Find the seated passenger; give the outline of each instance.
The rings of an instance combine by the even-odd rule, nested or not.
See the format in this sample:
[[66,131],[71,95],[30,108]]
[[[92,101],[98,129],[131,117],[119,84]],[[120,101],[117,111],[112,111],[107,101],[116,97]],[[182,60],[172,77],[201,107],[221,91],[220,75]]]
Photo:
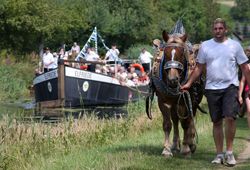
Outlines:
[[117,74],[118,77],[122,77],[123,79],[127,79],[127,72],[125,68],[126,67],[121,66],[120,69]]
[[135,78],[134,76],[132,80],[136,86],[137,84],[138,86],[139,78],[138,76],[137,76]]
[[97,64],[96,65],[95,72],[98,73],[102,73],[101,69],[101,65]]
[[141,76],[139,77],[139,81],[143,83],[143,84],[147,84],[149,82],[149,78],[146,72],[142,72]]
[[101,68],[101,73],[107,75],[108,75],[108,68],[105,66],[101,66],[100,70]]
[[135,71],[135,67],[130,67],[129,69],[129,73],[132,75],[132,79],[133,78],[137,76],[138,77],[137,73]]
[[109,70],[108,75],[114,77],[115,77],[115,68],[113,67],[109,67]]

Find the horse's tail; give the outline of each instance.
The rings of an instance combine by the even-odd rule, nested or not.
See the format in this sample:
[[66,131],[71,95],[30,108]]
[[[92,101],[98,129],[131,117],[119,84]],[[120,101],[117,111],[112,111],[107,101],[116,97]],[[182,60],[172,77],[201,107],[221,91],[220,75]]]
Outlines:
[[199,111],[205,114],[207,114],[207,112],[198,105],[198,107],[197,107]]
[[148,118],[152,120],[152,112],[151,114],[152,103],[154,98],[154,94],[155,90],[154,91],[154,86],[152,78],[150,79],[149,88],[149,94],[146,98],[146,111]]
[[146,111],[148,118],[152,120],[151,108],[152,104],[150,100],[150,96],[147,96],[146,99]]

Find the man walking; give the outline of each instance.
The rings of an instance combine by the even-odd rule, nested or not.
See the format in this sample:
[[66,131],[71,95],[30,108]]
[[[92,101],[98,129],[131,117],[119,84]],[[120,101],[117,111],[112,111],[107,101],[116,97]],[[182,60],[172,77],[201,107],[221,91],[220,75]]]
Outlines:
[[[213,23],[212,30],[213,28],[213,38],[202,43],[197,58],[197,65],[192,73],[188,82],[180,88],[183,90],[190,88],[192,83],[200,76],[204,67],[206,67],[206,78],[205,95],[207,99],[210,114],[213,125],[213,135],[217,154],[212,163],[217,164],[225,163],[230,166],[234,166],[236,163],[233,153],[233,143],[236,131],[236,115],[239,109],[239,103],[237,99],[239,82],[238,77],[238,64],[246,77],[247,75],[248,85],[250,82],[250,72],[247,63],[248,59],[239,43],[231,39],[226,36],[227,28],[225,21],[218,17]],[[226,142],[226,152],[223,151],[224,135]],[[225,123],[225,129],[223,133],[223,120]]]

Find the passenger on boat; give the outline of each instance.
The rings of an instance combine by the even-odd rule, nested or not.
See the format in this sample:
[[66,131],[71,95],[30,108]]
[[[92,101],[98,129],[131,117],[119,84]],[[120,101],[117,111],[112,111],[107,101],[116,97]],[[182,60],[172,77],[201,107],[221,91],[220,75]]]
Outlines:
[[147,74],[145,73],[147,72],[142,72],[141,76],[139,76],[139,81],[143,83],[143,84],[147,84],[149,82],[149,78]]
[[101,73],[107,75],[108,75],[109,70],[107,66],[102,66],[101,69]]
[[139,58],[139,60],[143,67],[145,72],[149,73],[151,69],[151,59],[154,57],[144,48],[142,48],[141,51]]
[[58,54],[58,59],[64,59],[64,57],[65,53],[64,48],[60,48]]
[[137,76],[138,76],[135,70],[135,67],[130,67],[129,70],[130,75],[131,73],[132,79]]
[[126,81],[128,75],[126,70],[125,67],[121,66],[117,74],[117,78],[122,81]]
[[[96,61],[100,60],[100,59],[99,55],[94,52],[92,48],[88,47],[87,49],[87,53],[85,57],[86,61]],[[88,64],[88,69],[86,70],[90,71],[95,72],[95,70],[96,64],[92,63],[90,64]]]
[[74,42],[72,47],[71,50],[72,53],[76,53],[76,56],[80,51],[80,46],[76,43],[78,42]]
[[95,71],[97,73],[102,73],[102,69],[101,71],[102,68],[100,64],[96,64]]
[[48,72],[48,71],[53,69],[54,58],[50,51],[50,50],[47,46],[45,49],[45,53],[43,55],[43,64],[44,72]]
[[44,72],[41,72],[39,68],[36,68],[35,71],[35,76],[38,76]]
[[108,50],[105,56],[104,60],[108,61],[109,62],[113,62],[113,64],[116,60],[119,64],[119,57],[118,57],[120,53],[118,49],[117,48],[116,44],[112,44],[111,49]]
[[127,79],[122,77],[118,77],[120,78],[118,79],[121,85],[123,86],[127,85]]
[[58,67],[58,56],[56,52],[54,52],[53,55],[54,62],[52,64],[52,68],[55,69]]
[[133,77],[131,73],[128,73],[126,84],[128,86],[134,86],[135,84],[133,81]]
[[113,66],[109,66],[109,68],[108,75],[114,77],[115,77],[115,67]]
[[133,81],[135,85],[139,85],[140,83],[139,78],[140,77],[136,76],[134,77],[133,77],[132,81]]

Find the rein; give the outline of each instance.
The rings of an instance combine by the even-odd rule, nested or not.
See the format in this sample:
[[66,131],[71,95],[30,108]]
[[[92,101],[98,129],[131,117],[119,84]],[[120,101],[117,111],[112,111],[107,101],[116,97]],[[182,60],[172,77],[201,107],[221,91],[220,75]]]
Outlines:
[[[190,116],[193,120],[194,122],[194,116],[193,112],[192,103],[191,99],[190,94],[188,91],[184,91],[179,95],[177,105],[177,115],[180,119],[184,119],[183,120],[188,118]],[[180,100],[182,97],[185,105],[185,106],[189,112],[190,113],[185,116],[181,116],[178,111],[179,110],[179,106]],[[195,122],[194,123],[194,127],[196,139],[196,143],[198,144],[198,133],[196,129]],[[187,101],[185,96],[185,95],[187,96]]]
[[[178,96],[177,107],[177,113],[179,118],[182,119],[187,119],[190,115],[192,119],[194,116],[193,114],[192,103],[191,99],[190,94],[188,91],[184,91]],[[189,112],[190,113],[185,116],[181,116],[178,111],[179,110],[180,100],[182,98],[183,98],[184,104],[187,109]]]

